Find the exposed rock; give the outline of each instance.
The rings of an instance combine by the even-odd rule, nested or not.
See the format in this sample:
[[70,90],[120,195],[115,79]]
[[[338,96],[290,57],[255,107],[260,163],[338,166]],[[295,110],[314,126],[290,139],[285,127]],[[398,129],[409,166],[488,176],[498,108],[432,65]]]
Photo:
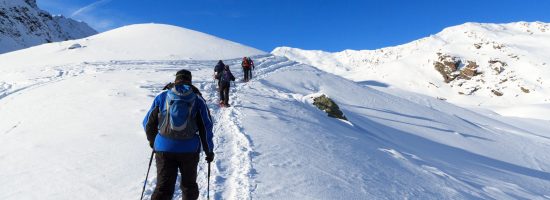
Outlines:
[[321,110],[327,113],[329,117],[336,118],[344,120],[347,120],[342,111],[340,110],[338,105],[328,97],[325,95],[321,95],[321,96],[314,98],[314,102],[313,105],[314,105]]
[[468,95],[471,95],[480,89],[480,87],[476,87],[472,89],[468,92],[467,96]]
[[29,5],[34,8],[37,8],[38,7],[36,1],[37,0],[25,0],[25,2]]
[[82,46],[80,44],[76,43],[67,48],[69,49],[73,49],[82,48]]
[[467,80],[470,80],[472,77],[477,75],[480,74],[477,70],[477,68],[480,66],[475,62],[471,61],[467,61],[468,63],[469,64],[460,71],[460,77]]
[[474,46],[476,49],[480,49],[482,47],[482,43],[475,43]]
[[508,81],[508,79],[507,78],[502,80],[498,83],[501,84]]
[[521,86],[521,90],[525,93],[530,93],[530,90],[526,88],[522,87]]
[[443,76],[445,83],[449,83],[457,79],[464,79],[469,80],[473,77],[482,74],[476,70],[479,66],[476,62],[472,61],[466,61],[468,64],[461,69],[459,69],[462,62],[458,57],[454,57],[444,54],[438,53],[438,61],[435,61],[434,64],[435,69]]
[[488,61],[491,66],[492,69],[498,74],[502,73],[505,69],[504,67],[509,65],[507,63],[499,60],[491,60],[489,61]]
[[497,90],[493,90],[495,89],[491,90],[491,92],[497,96],[503,96],[503,93]]
[[494,43],[493,46],[494,49],[499,49],[499,50],[505,47],[503,44]]
[[450,55],[444,55],[440,53],[438,53],[439,59],[438,57],[438,61],[435,61],[434,64],[435,69],[443,76],[445,83],[449,83],[454,80],[457,76],[454,72],[457,71],[458,67],[459,67],[461,62],[458,58],[449,56]]
[[514,54],[509,54],[508,56],[511,58],[518,60],[519,60],[519,56]]

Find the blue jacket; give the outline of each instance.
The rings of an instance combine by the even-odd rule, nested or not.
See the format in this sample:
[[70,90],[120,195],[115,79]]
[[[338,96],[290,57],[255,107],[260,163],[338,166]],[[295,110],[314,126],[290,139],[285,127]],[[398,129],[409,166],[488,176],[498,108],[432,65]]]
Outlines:
[[206,102],[198,90],[192,86],[186,85],[176,85],[175,88],[178,92],[184,93],[190,90],[195,91],[190,95],[197,95],[194,106],[192,110],[193,116],[195,114],[197,126],[199,130],[197,135],[190,139],[184,140],[180,140],[169,138],[159,134],[159,111],[165,110],[165,101],[168,93],[173,93],[170,89],[163,92],[156,96],[151,107],[143,121],[143,125],[148,139],[150,143],[154,141],[154,150],[158,152],[189,153],[199,153],[202,146],[204,152],[213,152],[214,145],[212,140],[213,136],[213,123]]

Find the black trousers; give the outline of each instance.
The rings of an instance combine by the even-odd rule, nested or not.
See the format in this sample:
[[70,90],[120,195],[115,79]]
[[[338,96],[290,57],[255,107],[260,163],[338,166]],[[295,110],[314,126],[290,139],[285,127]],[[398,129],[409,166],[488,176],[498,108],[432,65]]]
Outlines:
[[178,173],[178,168],[181,174],[181,180],[180,187],[182,191],[182,200],[193,200],[198,199],[199,193],[198,184],[196,183],[197,175],[197,168],[199,160],[199,153],[179,153],[157,152],[156,155],[157,177],[157,182],[155,190],[152,195],[151,200],[171,200],[173,196]]
[[250,80],[251,70],[252,69],[243,68],[244,76],[244,81],[248,81]]
[[230,104],[229,103],[229,96],[230,82],[221,82],[219,86],[219,89],[220,101],[224,101],[222,102],[226,105]]

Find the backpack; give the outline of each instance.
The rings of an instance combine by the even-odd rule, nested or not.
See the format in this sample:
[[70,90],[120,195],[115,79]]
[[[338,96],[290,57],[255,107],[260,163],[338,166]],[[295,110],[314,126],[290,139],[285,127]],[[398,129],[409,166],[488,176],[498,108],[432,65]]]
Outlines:
[[222,74],[220,78],[220,81],[223,82],[230,82],[231,80],[231,72],[228,70],[224,70],[221,72]]
[[251,65],[248,59],[249,58],[244,57],[246,58],[243,58],[242,66],[247,69],[250,68]]
[[186,92],[182,93],[176,90],[176,86],[167,92],[165,103],[165,109],[159,112],[159,131],[161,135],[173,139],[184,140],[193,138],[196,133],[198,129],[195,117],[196,117],[196,113],[192,112],[194,107],[197,96],[192,89]]

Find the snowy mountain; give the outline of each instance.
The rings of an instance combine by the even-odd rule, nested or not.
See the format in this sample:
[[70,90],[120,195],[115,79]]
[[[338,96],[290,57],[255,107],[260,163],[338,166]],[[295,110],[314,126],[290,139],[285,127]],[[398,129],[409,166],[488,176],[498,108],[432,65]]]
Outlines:
[[[367,86],[283,57],[265,54],[255,49],[186,29],[171,26],[150,24],[129,26],[81,40],[48,44],[11,53],[0,55],[0,63],[10,63],[0,69],[0,132],[3,141],[0,147],[0,177],[11,182],[0,186],[0,199],[130,199],[139,197],[151,151],[140,123],[153,100],[166,83],[173,80],[175,72],[183,68],[193,71],[193,84],[200,89],[208,102],[214,122],[215,162],[212,166],[211,193],[212,199],[519,199],[550,199],[550,124],[541,120],[504,117],[486,110],[470,110],[432,97],[406,91]],[[245,83],[238,80],[231,89],[231,108],[218,108],[216,83],[212,78],[213,67],[222,56],[238,78],[243,76],[240,66],[240,57],[253,54],[256,67],[252,81]],[[323,94],[332,98],[346,115],[347,121],[332,118],[312,105],[312,98]],[[198,182],[202,200],[206,198],[206,163],[201,159]],[[156,179],[154,166],[146,190],[147,198],[152,193]],[[174,199],[181,199],[179,190]],[[81,46],[69,49],[74,43]],[[158,37],[158,32],[169,33]],[[31,59],[44,59],[38,63]],[[31,60],[29,65],[22,60]]]
[[388,86],[444,99],[457,104],[491,109],[502,114],[517,116],[550,119],[547,114],[550,110],[550,58],[546,55],[550,50],[550,25],[542,22],[519,22],[506,24],[491,24],[469,23],[444,29],[438,34],[402,45],[374,50],[364,50],[358,51],[350,50],[334,53],[304,50],[286,47],[277,48],[271,53],[281,56],[285,56],[296,61],[312,65],[328,72],[336,74],[355,81],[371,85]]
[[62,16],[53,16],[47,12],[38,8],[35,0],[0,0],[0,54],[25,48],[41,44],[83,38],[96,34],[97,32],[85,23],[76,21]]
[[[123,27],[102,33],[86,38],[42,45],[30,48],[24,51],[18,51],[0,55],[0,60],[7,65],[13,66],[75,63],[118,60],[208,60],[232,58],[262,54],[266,54],[259,50],[199,32],[175,26],[159,24],[137,24]],[[24,57],[27,59],[20,59]]]

